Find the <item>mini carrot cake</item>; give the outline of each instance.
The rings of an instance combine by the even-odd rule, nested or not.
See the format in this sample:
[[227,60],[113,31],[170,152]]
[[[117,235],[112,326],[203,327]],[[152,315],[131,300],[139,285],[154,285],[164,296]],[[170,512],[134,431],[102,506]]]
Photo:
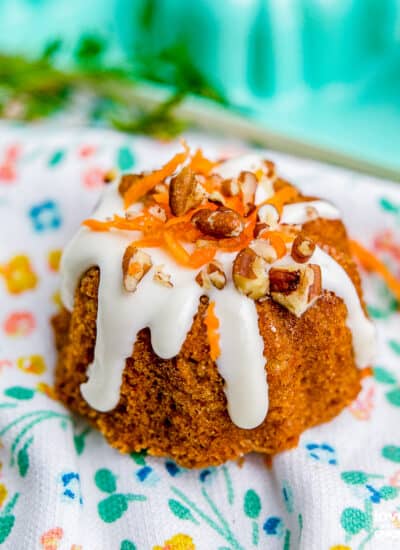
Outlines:
[[216,164],[185,147],[159,170],[123,176],[119,182],[109,185],[91,218],[87,219],[64,251],[61,264],[63,309],[53,320],[59,357],[56,372],[56,388],[59,398],[72,410],[83,415],[106,436],[109,443],[123,452],[147,450],[150,455],[169,456],[185,467],[216,465],[254,451],[270,455],[295,446],[301,433],[307,428],[332,419],[359,394],[362,369],[371,363],[374,345],[374,330],[364,307],[359,275],[351,255],[346,231],[336,208],[328,202],[302,195],[298,189],[278,176],[274,164],[253,153]]

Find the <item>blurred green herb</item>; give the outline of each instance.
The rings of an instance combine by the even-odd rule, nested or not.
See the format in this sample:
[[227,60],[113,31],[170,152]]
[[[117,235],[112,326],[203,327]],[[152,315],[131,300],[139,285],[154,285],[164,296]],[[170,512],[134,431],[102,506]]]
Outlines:
[[[183,45],[175,45],[153,56],[141,55],[119,67],[111,66],[106,63],[107,44],[105,40],[95,35],[84,35],[73,52],[73,66],[68,69],[60,69],[57,64],[57,57],[63,52],[63,45],[60,39],[53,40],[47,44],[40,58],[32,60],[21,56],[0,54],[0,117],[19,120],[34,120],[46,117],[68,107],[77,93],[84,91],[93,97],[91,118],[104,120],[123,131],[144,133],[163,138],[172,137],[180,133],[185,128],[185,122],[175,117],[174,110],[188,94],[194,94],[224,103],[224,99],[193,65]],[[143,81],[166,84],[173,90],[169,98],[148,112],[132,102],[131,86]]]

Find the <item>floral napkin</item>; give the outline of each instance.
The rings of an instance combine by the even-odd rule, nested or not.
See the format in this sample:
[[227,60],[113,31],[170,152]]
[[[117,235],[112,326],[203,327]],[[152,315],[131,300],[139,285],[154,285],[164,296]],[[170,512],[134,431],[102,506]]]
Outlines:
[[[53,390],[54,346],[49,320],[60,305],[58,272],[61,250],[99,199],[105,177],[115,173],[158,166],[177,149],[177,144],[165,144],[140,137],[132,138],[103,130],[14,127],[2,125],[0,133],[0,547],[9,550],[225,550],[279,549],[297,550],[399,549],[400,541],[400,320],[395,301],[382,281],[374,276],[364,277],[369,312],[376,322],[379,344],[372,377],[365,380],[359,398],[334,421],[304,432],[296,449],[276,456],[269,467],[259,454],[220,467],[189,471],[178,466],[172,460],[148,457],[146,453],[122,455],[108,446],[100,435],[56,401]],[[281,173],[308,192],[332,199],[341,209],[351,234],[372,249],[400,275],[400,188],[392,184],[308,161],[268,152],[267,156],[278,161]],[[225,156],[245,151],[245,144],[217,140],[206,135],[193,134],[186,136],[191,145],[202,145],[207,154]]]

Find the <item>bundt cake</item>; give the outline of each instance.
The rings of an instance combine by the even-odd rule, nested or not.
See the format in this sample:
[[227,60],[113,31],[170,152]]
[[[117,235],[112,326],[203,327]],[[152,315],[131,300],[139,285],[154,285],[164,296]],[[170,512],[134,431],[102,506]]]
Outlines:
[[253,153],[222,162],[211,162],[198,150],[192,153],[184,143],[184,149],[158,170],[122,176],[119,182],[109,183],[95,212],[82,226],[63,252],[61,267],[63,310],[53,318],[58,356],[56,375],[56,394],[66,406],[84,416],[103,433],[111,445],[126,453],[146,450],[150,455],[168,456],[187,468],[216,465],[254,451],[271,455],[294,446],[305,429],[333,418],[358,395],[363,370],[371,361],[374,345],[374,331],[363,302],[359,274],[351,255],[347,235],[337,209],[328,202],[302,195],[298,189],[277,175],[275,165]]

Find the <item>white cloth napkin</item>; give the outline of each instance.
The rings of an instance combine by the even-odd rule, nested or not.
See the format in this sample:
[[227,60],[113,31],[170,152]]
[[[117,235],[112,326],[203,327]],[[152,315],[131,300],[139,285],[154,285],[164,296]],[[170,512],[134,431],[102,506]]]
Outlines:
[[[59,281],[57,268],[60,250],[91,211],[101,192],[104,173],[113,168],[124,170],[158,167],[178,146],[106,131],[0,127],[0,544],[6,550],[219,550],[280,549],[290,550],[400,549],[400,319],[394,301],[381,280],[371,275],[365,280],[369,307],[378,327],[379,345],[373,378],[368,378],[357,401],[332,422],[304,432],[296,449],[276,456],[269,468],[260,455],[247,456],[241,464],[230,462],[221,467],[190,471],[180,468],[170,460],[138,455],[121,455],[106,444],[101,435],[64,409],[53,397],[52,387],[55,352],[49,319],[57,308]],[[270,153],[266,156],[278,161],[281,173],[308,192],[330,198],[341,208],[351,234],[372,248],[400,274],[400,187],[319,164]],[[187,135],[190,145],[203,144],[206,155],[241,153],[245,145],[218,141],[203,135]]]

